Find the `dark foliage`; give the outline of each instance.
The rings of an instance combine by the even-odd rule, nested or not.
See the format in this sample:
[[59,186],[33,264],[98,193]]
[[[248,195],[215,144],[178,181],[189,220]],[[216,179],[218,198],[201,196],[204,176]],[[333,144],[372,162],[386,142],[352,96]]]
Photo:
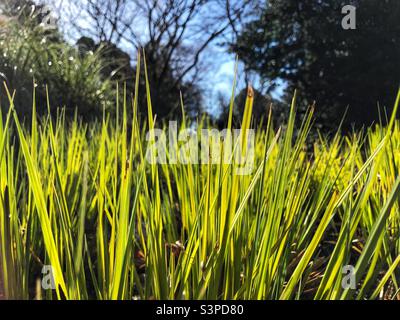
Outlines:
[[[102,65],[99,51],[91,52],[84,55],[79,54],[78,50],[64,41],[57,28],[48,28],[43,23],[43,13],[41,6],[34,6],[30,1],[21,1],[3,10],[2,23],[0,27],[0,74],[2,79],[7,85],[10,91],[16,91],[15,106],[19,114],[28,117],[32,109],[33,89],[35,88],[37,108],[38,113],[44,113],[48,111],[46,87],[48,89],[50,102],[50,111],[55,114],[58,108],[67,107],[67,114],[74,115],[76,109],[78,114],[88,119],[102,114],[103,107],[111,108],[113,96],[110,79],[102,74]],[[8,104],[5,90],[2,83],[1,88],[1,101],[3,106]]]
[[400,2],[396,0],[374,0],[352,1],[356,8],[356,30],[344,30],[341,25],[344,16],[341,11],[343,6],[350,4],[349,1],[329,0],[318,1],[272,0],[257,12],[258,18],[245,26],[236,43],[232,44],[232,50],[238,53],[240,58],[244,61],[248,69],[257,73],[264,79],[274,82],[278,79],[284,79],[288,84],[287,96],[291,97],[294,89],[299,89],[299,100],[311,104],[316,100],[316,113],[326,129],[335,128],[348,108],[346,125],[348,129],[353,123],[358,126],[367,125],[379,119],[377,102],[383,112],[383,106],[390,112],[400,81]]

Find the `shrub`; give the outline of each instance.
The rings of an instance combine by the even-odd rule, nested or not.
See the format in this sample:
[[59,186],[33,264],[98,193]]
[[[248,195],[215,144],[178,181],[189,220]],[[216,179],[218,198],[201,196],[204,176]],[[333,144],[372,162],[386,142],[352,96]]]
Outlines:
[[[0,31],[0,69],[1,75],[11,89],[19,91],[15,101],[15,106],[19,113],[23,115],[29,114],[31,110],[33,92],[31,88],[36,87],[37,105],[39,113],[47,111],[46,98],[46,86],[52,94],[50,100],[53,112],[57,108],[66,106],[66,112],[72,114],[76,107],[79,114],[89,118],[102,113],[103,107],[110,108],[113,97],[113,92],[110,80],[102,75],[101,71],[104,65],[100,57],[101,48],[94,52],[91,51],[81,55],[77,48],[71,46],[65,42],[56,30],[49,30],[38,24],[34,14],[25,19],[7,18]],[[5,93],[2,89],[2,103],[4,104]]]

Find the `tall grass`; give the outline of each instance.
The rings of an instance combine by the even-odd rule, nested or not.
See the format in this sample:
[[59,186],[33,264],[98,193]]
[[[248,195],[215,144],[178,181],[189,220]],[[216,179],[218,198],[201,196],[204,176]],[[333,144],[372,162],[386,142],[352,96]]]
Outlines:
[[[399,299],[400,225],[399,205],[400,181],[400,123],[394,118],[400,99],[399,92],[394,113],[387,127],[378,126],[350,136],[341,136],[339,132],[329,141],[322,137],[314,143],[312,153],[307,147],[314,111],[310,109],[303,120],[296,117],[296,98],[292,102],[289,120],[284,129],[272,128],[273,113],[269,111],[267,127],[257,129],[255,136],[255,169],[251,175],[236,175],[233,164],[150,164],[146,159],[146,131],[159,126],[166,128],[152,113],[151,94],[147,86],[149,121],[141,123],[138,117],[138,71],[135,92],[131,104],[126,99],[117,105],[117,116],[115,121],[106,115],[100,123],[84,124],[77,118],[70,123],[61,110],[57,119],[36,117],[34,104],[32,123],[28,130],[21,124],[12,104],[16,94],[8,92],[9,104],[1,108],[0,125],[0,249],[5,293],[8,298],[79,299],[390,299]],[[42,265],[53,265],[56,290],[43,290],[39,284]],[[355,266],[356,289],[347,288],[342,285],[345,265]],[[253,97],[250,90],[245,106],[242,129],[251,128]],[[207,121],[199,120],[197,129],[207,128]],[[232,127],[232,103],[227,129]],[[295,125],[299,120],[303,124],[295,135]],[[190,124],[183,121],[182,128]]]

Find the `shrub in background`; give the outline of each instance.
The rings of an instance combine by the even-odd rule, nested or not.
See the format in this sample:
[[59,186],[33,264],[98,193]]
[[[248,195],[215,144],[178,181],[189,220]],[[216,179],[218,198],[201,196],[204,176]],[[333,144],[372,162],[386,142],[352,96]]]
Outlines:
[[[15,103],[16,108],[20,114],[29,115],[31,109],[33,93],[33,87],[36,87],[37,107],[39,113],[47,110],[46,86],[51,93],[50,103],[52,112],[58,108],[66,106],[68,111],[73,114],[76,107],[79,115],[88,118],[101,114],[103,107],[109,108],[114,97],[110,79],[101,74],[105,65],[100,58],[102,48],[81,54],[78,49],[67,44],[62,38],[57,29],[44,28],[42,24],[38,23],[37,10],[33,10],[26,15],[26,7],[19,9],[17,16],[7,17],[3,16],[0,28],[0,75],[11,89],[18,91]],[[4,90],[2,85],[1,97],[3,104],[5,97]]]

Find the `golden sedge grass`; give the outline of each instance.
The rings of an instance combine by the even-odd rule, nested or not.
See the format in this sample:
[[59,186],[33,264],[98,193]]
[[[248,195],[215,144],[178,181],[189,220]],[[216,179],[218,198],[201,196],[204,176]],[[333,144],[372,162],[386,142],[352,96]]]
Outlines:
[[[315,142],[311,154],[306,149],[308,134],[312,125],[313,109],[309,110],[304,119],[297,119],[295,97],[291,106],[290,116],[284,130],[272,128],[273,113],[269,111],[267,127],[257,129],[255,135],[255,169],[251,175],[236,175],[231,164],[149,164],[145,158],[146,147],[145,132],[159,125],[152,112],[151,95],[147,84],[148,123],[141,123],[138,116],[138,81],[140,73],[137,69],[135,97],[130,105],[126,98],[117,107],[117,116],[114,120],[105,115],[101,122],[90,124],[81,123],[77,117],[71,122],[66,120],[62,111],[56,119],[37,117],[34,104],[32,122],[28,129],[21,125],[13,104],[15,93],[8,93],[9,105],[1,107],[0,126],[0,254],[5,295],[9,298],[78,299],[310,299],[399,299],[400,225],[399,203],[400,181],[400,124],[394,117],[399,103],[400,92],[388,127],[377,126],[350,136],[341,136],[339,132],[328,142],[323,138]],[[55,290],[44,290],[36,283],[43,265],[52,265],[54,272]],[[244,109],[242,129],[251,128],[253,97],[250,90]],[[356,288],[345,287],[343,268],[347,265],[354,265]],[[232,129],[232,102],[227,129]],[[296,121],[302,121],[301,129],[294,135]],[[208,122],[199,120],[198,129],[206,127]],[[191,125],[185,120],[182,127]]]

